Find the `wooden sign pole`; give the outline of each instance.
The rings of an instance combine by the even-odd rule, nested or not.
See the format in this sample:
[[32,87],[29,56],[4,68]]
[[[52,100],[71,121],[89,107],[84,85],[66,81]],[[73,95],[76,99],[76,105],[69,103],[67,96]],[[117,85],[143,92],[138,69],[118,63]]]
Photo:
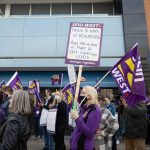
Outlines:
[[78,97],[80,86],[81,77],[83,68],[82,64],[81,66],[80,64],[79,69],[77,81],[76,88],[75,97],[73,105],[73,110],[77,109],[77,103]]

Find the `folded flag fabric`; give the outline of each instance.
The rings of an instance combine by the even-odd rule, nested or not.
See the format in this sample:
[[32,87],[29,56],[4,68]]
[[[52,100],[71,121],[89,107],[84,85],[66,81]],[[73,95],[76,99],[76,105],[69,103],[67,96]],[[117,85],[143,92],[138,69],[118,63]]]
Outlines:
[[69,84],[67,84],[62,90],[62,92],[65,96],[66,102],[67,100],[68,107],[68,111],[72,110],[71,109],[74,98],[75,94],[75,91],[73,86]]

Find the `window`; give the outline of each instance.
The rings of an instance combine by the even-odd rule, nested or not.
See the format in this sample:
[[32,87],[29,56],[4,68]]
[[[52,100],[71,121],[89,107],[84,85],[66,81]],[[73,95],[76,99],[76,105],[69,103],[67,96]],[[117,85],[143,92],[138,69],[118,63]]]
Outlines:
[[90,3],[73,3],[72,6],[72,14],[92,14],[92,4]]
[[93,13],[96,14],[113,14],[113,3],[93,3]]
[[6,5],[5,4],[1,4],[0,7],[0,15],[5,15],[5,9]]
[[62,15],[69,14],[70,16],[71,12],[71,4],[67,3],[61,3],[63,4],[58,3],[60,4],[52,4],[52,15]]
[[50,13],[50,4],[34,4],[30,5],[32,6],[32,15],[49,15]]
[[30,4],[12,4],[11,6],[11,10],[10,15],[29,15],[29,12]]

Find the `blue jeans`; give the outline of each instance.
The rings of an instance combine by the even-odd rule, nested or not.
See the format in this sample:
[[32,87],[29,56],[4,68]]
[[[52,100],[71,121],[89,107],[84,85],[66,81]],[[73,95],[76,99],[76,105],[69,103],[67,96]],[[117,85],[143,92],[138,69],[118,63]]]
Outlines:
[[45,148],[48,150],[55,150],[55,146],[54,141],[52,135],[52,134],[47,131],[46,126],[43,126],[43,132],[44,136]]

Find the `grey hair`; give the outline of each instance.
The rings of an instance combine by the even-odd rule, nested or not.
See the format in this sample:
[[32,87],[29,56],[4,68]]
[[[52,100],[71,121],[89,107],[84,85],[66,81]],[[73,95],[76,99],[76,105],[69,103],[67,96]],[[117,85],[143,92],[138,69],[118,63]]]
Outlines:
[[18,112],[22,114],[30,114],[31,112],[31,107],[30,103],[29,96],[28,92],[21,90],[16,90],[13,95],[12,98],[12,105],[11,112],[16,113],[14,112]]

